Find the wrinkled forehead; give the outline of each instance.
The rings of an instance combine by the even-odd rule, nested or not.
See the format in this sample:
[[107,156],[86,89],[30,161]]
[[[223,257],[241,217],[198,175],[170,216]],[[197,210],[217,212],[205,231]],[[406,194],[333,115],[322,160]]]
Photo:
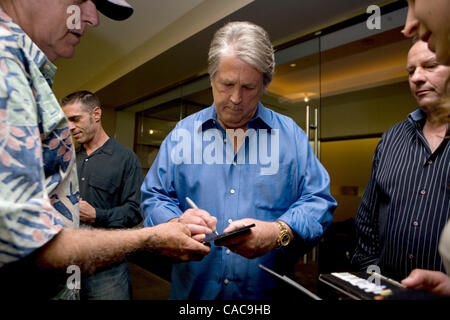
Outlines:
[[258,69],[243,59],[235,55],[226,55],[221,58],[219,64],[217,71],[221,78],[226,77],[233,77],[240,76],[241,78],[254,79],[262,79],[263,75]]

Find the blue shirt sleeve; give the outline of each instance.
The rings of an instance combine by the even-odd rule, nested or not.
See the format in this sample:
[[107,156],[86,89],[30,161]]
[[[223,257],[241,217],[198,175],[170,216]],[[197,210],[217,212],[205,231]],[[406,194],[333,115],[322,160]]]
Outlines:
[[144,220],[143,227],[153,226],[167,222],[172,219],[180,217],[182,213],[179,202],[176,196],[176,191],[173,184],[174,178],[174,169],[170,162],[170,154],[171,146],[170,137],[172,133],[170,133],[161,144],[159,152],[143,182],[141,189],[141,212]]
[[314,244],[318,242],[332,221],[332,214],[337,205],[336,201],[332,197],[329,190],[330,184],[330,179],[329,175],[323,166],[316,157],[306,135],[299,127],[294,124],[292,129],[296,137],[297,163],[299,176],[298,193],[298,198],[279,219],[287,223],[296,235],[305,243]]

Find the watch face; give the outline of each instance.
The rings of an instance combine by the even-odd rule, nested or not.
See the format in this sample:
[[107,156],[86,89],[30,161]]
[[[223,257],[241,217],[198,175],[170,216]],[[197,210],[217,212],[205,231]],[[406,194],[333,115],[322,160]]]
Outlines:
[[282,246],[286,246],[288,243],[289,245],[290,239],[289,233],[288,235],[287,233],[283,235],[281,239],[281,241],[280,241]]

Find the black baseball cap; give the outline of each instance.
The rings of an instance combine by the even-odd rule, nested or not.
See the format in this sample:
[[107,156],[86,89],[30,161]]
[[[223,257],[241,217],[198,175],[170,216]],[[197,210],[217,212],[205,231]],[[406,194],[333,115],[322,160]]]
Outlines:
[[124,20],[130,17],[133,13],[133,8],[124,0],[93,0],[96,6],[98,11],[99,11],[106,16],[114,20],[120,20],[118,21]]

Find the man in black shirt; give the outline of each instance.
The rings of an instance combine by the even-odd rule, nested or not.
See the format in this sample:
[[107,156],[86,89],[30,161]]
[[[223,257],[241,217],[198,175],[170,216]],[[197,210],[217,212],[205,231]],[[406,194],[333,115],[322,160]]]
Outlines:
[[[141,215],[139,209],[141,195],[139,190],[143,180],[142,170],[138,159],[134,153],[107,135],[102,126],[101,118],[102,112],[99,99],[92,93],[88,91],[79,91],[69,95],[62,100],[61,104],[69,122],[69,128],[73,138],[79,145],[76,156],[77,170],[80,188],[80,221],[85,225],[89,225],[96,228],[117,229],[134,227],[141,222]],[[98,271],[94,274],[83,276],[80,294],[82,299],[96,300],[101,299],[127,300],[131,298],[131,285],[128,262],[122,262]]]
[[438,252],[438,245],[441,232],[450,216],[448,180],[450,175],[450,152],[448,124],[440,122],[435,115],[439,114],[442,100],[450,96],[450,66],[438,64],[436,60],[436,54],[429,50],[426,42],[418,41],[410,48],[406,67],[409,74],[409,83],[411,92],[416,99],[419,108],[410,114],[407,120],[395,125],[382,136],[374,155],[372,173],[356,216],[358,243],[352,262],[362,270],[370,265],[378,265],[382,273],[397,280],[401,280],[408,276],[413,269],[419,268],[444,272],[444,268]]

